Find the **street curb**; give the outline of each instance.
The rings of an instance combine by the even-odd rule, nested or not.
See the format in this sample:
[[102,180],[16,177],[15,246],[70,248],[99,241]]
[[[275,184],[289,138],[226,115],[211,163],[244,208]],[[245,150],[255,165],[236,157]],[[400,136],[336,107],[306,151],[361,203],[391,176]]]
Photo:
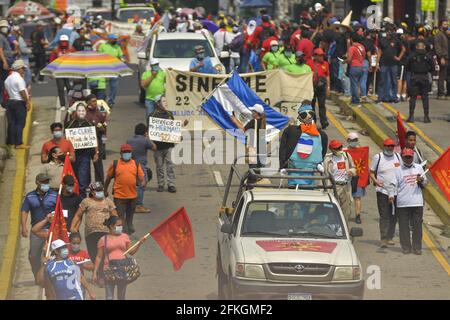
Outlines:
[[[0,275],[0,300],[5,300],[9,298],[15,271],[16,259],[16,254],[18,246],[20,226],[20,208],[25,185],[26,167],[29,153],[29,149],[20,149],[16,151],[16,172],[13,185],[8,231],[6,242],[2,257],[2,261]],[[28,144],[31,130],[32,116],[34,107],[32,106],[30,111],[27,114],[26,122],[23,133],[23,138],[24,144]]]
[[[342,100],[336,95],[332,93],[331,97],[334,103],[344,110],[345,113],[353,115],[359,125],[367,131],[372,139],[378,146],[382,147],[384,139],[388,137],[387,132],[383,132],[360,108],[350,106],[350,104]],[[450,225],[450,205],[439,190],[429,183],[424,189],[424,198],[445,225]],[[391,134],[396,135],[390,128],[389,130]]]

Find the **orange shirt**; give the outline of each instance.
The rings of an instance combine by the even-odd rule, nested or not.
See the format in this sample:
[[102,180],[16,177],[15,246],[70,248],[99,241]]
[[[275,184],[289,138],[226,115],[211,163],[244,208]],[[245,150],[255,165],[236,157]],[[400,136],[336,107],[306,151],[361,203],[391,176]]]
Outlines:
[[48,154],[50,150],[54,147],[59,147],[61,151],[66,155],[68,151],[69,152],[71,156],[75,154],[75,151],[71,141],[68,140],[64,138],[60,138],[59,143],[56,143],[56,140],[53,139],[48,141],[44,143],[42,147],[41,154]]
[[[136,173],[138,173],[138,176],[144,178],[144,173],[140,164],[136,169],[136,162],[133,160],[126,162],[120,159],[117,164],[114,180],[113,192],[114,198],[123,199],[133,199],[137,198],[137,190],[136,186],[138,179],[137,181]],[[114,173],[114,169],[113,164],[109,168],[107,173],[108,177],[112,178]]]

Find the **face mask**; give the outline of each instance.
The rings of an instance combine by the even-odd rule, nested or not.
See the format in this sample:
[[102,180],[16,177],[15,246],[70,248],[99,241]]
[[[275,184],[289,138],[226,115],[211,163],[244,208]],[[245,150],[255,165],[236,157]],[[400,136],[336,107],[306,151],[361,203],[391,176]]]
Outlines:
[[115,228],[114,233],[118,235],[119,235],[121,234],[123,230],[123,226],[115,226]]
[[394,151],[389,151],[391,150],[387,151],[389,150],[384,150],[383,152],[385,156],[390,157],[394,155]]
[[201,54],[197,54],[197,59],[199,60],[203,60],[205,56],[204,53],[199,53]]
[[337,156],[341,156],[345,153],[342,151],[332,151],[333,154]]
[[122,154],[122,159],[125,161],[129,161],[131,159],[132,155],[132,153],[127,152]]
[[354,148],[358,146],[358,141],[350,141],[349,144],[350,147]]
[[63,132],[61,131],[55,131],[53,132],[53,136],[55,139],[59,139],[63,137]]
[[62,259],[66,259],[67,258],[69,254],[69,250],[66,248],[64,248],[60,250],[60,255]]
[[95,197],[98,199],[103,199],[104,197],[104,191],[98,191],[96,192],[95,193]]
[[271,49],[272,52],[277,52],[279,47],[277,46],[272,46]]
[[69,193],[73,193],[74,191],[74,187],[72,186],[66,186],[66,191]]
[[285,50],[285,56],[288,57],[292,56],[292,51],[287,50],[286,52]]
[[78,244],[72,244],[71,247],[72,251],[76,253],[80,251],[80,245]]
[[58,156],[59,161],[64,162],[65,160],[65,155],[63,154]]
[[40,186],[40,190],[45,193],[49,191],[50,187],[49,184],[41,184]]
[[151,70],[154,72],[160,71],[159,70],[159,66],[157,65],[153,66],[151,66]]

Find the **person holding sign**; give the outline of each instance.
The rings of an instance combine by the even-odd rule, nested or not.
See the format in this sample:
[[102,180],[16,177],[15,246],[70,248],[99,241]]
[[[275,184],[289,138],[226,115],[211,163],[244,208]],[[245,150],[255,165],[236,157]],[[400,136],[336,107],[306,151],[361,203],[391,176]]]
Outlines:
[[146,90],[145,105],[147,110],[146,114],[146,118],[155,111],[156,97],[163,95],[165,92],[165,87],[166,75],[165,71],[161,70],[159,66],[159,61],[156,59],[151,59],[150,64],[150,69],[143,74],[141,78],[141,85],[142,89]]
[[[99,159],[99,154],[96,136],[93,142],[91,139],[85,135],[83,130],[76,130],[72,133],[69,129],[76,129],[94,127],[93,133],[95,134],[95,128],[92,123],[86,120],[86,113],[87,115],[86,107],[84,102],[79,102],[76,107],[75,118],[66,124],[66,136],[74,145],[76,157],[74,168],[79,184],[80,194],[84,199],[86,196],[86,189],[90,182],[90,163],[91,159],[96,163]],[[90,141],[86,141],[87,138]],[[70,137],[68,134],[70,132]]]

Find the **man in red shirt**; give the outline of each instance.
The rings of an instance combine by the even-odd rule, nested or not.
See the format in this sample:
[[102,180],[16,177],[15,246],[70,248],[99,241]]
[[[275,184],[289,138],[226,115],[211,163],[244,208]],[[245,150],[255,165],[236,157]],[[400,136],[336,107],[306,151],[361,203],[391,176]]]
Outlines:
[[293,26],[293,30],[295,30],[291,35],[289,41],[291,47],[296,49],[301,39],[301,31],[298,25],[299,24],[294,23]]
[[[65,35],[61,35],[59,41],[58,46],[51,52],[49,61],[51,62],[55,60],[61,56],[74,51],[70,46],[69,40],[69,36]],[[61,108],[65,109],[66,105],[64,87],[66,87],[68,92],[69,90],[68,80],[64,78],[57,78],[56,81],[59,99]]]
[[312,107],[315,108],[316,101],[318,102],[319,112],[319,116],[321,124],[321,129],[326,129],[329,125],[326,114],[326,98],[330,93],[330,75],[329,66],[328,62],[324,60],[325,54],[322,48],[316,48],[314,51],[314,59],[306,63],[310,66],[313,73],[314,93],[314,97],[312,103]]
[[75,151],[71,141],[64,138],[63,127],[62,123],[56,122],[51,124],[50,129],[53,135],[53,139],[50,140],[44,143],[41,150],[41,163],[48,163],[48,157],[49,153],[52,148],[57,147],[66,155],[68,151],[71,162],[75,162]]
[[273,31],[271,29],[270,32],[270,36],[262,43],[261,52],[261,59],[263,59],[264,55],[270,52],[271,50],[271,43],[272,41],[276,41],[278,44],[278,37],[275,36]]
[[310,62],[312,59],[313,52],[314,48],[314,43],[310,40],[311,34],[312,33],[308,30],[303,30],[301,33],[301,39],[298,43],[297,48],[296,46],[296,51],[302,51],[304,54],[306,63]]
[[271,24],[270,17],[267,15],[263,15],[262,18],[262,23],[260,26],[256,27],[256,29],[254,33],[255,38],[259,39],[260,44],[262,44],[271,36],[276,36],[277,32],[276,28],[272,22]]
[[350,69],[349,74],[351,88],[351,93],[352,97],[351,100],[352,104],[360,104],[360,91],[364,70],[363,70],[366,53],[365,47],[360,43],[362,37],[355,33],[352,37],[351,46],[348,51],[347,56],[347,62]]

